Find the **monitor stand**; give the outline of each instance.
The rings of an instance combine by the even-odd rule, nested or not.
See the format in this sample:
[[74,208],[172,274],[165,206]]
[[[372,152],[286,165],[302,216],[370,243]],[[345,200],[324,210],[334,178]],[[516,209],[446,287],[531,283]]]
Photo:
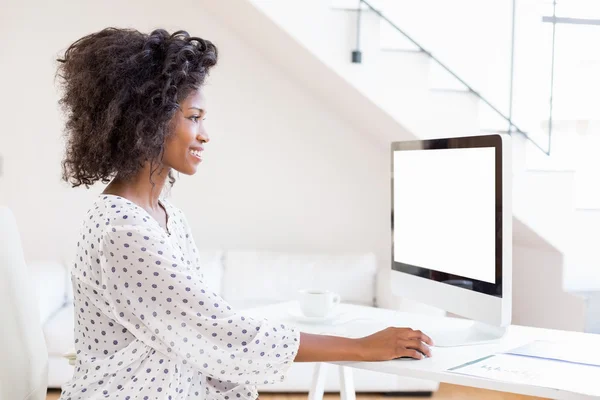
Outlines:
[[486,324],[476,321],[472,321],[470,325],[464,326],[459,328],[453,327],[446,330],[442,329],[438,329],[432,332],[423,332],[432,338],[435,347],[451,347],[475,345],[491,343],[498,341],[506,334],[506,328]]

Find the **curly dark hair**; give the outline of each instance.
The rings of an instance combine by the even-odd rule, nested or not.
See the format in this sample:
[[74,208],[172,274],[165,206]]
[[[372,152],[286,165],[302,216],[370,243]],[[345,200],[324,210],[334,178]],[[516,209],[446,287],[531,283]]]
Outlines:
[[[165,140],[171,131],[170,121],[180,104],[190,93],[203,85],[210,68],[216,65],[218,56],[217,48],[212,42],[196,37],[192,37],[185,31],[179,31],[169,34],[165,29],[157,29],[148,35],[132,29],[107,28],[83,37],[70,45],[59,62],[57,73],[64,93],[59,102],[67,117],[65,129],[66,147],[65,157],[62,162],[62,178],[74,187],[82,185],[88,187],[99,180],[107,184],[116,174],[126,179],[136,174],[147,160],[157,168],[162,157]],[[175,181],[170,174],[171,184]]]

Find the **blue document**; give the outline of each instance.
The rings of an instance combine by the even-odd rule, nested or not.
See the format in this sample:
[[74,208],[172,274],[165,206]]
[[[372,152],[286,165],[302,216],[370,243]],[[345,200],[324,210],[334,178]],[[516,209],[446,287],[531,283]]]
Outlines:
[[598,346],[588,345],[584,342],[570,342],[548,341],[534,341],[526,345],[503,352],[506,354],[518,355],[566,362],[596,366],[600,366],[600,349]]
[[[533,357],[508,354],[495,354],[447,370],[453,373],[483,378],[498,382],[503,382],[556,389],[578,395],[600,397],[600,385],[597,380],[600,375],[600,367],[569,362]],[[561,398],[566,398],[567,393],[563,393]],[[571,396],[570,398],[581,398]]]

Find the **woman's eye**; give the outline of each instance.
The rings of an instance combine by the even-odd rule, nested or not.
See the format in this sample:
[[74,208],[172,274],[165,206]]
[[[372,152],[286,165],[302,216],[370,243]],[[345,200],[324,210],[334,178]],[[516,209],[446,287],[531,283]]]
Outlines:
[[[198,122],[199,118],[200,120],[200,116],[192,116],[188,118],[194,121],[192,122],[196,122],[194,123]],[[205,118],[202,118],[202,120],[206,120],[206,116]]]

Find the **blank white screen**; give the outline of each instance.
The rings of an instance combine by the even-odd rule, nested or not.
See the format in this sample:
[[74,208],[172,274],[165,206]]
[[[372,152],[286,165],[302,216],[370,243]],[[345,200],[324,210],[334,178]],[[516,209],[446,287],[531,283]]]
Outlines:
[[394,212],[394,261],[496,284],[495,273],[495,147],[479,148],[426,150],[395,151],[393,168]]

